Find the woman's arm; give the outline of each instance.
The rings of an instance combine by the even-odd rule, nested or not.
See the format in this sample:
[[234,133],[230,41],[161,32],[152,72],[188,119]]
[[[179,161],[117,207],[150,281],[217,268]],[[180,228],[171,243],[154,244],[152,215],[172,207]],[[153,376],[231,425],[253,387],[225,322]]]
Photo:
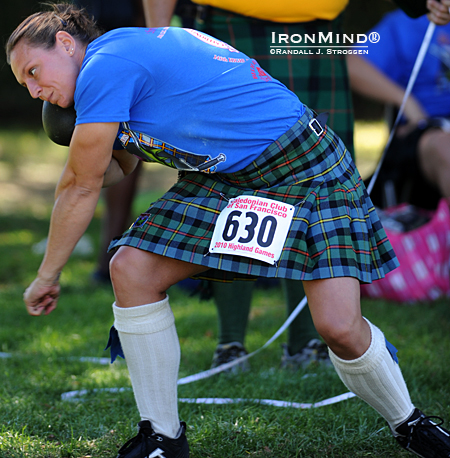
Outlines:
[[45,254],[36,278],[24,294],[24,299],[30,314],[38,315],[43,312],[50,313],[56,306],[59,295],[59,276],[76,244],[87,228],[93,216],[104,181],[105,174],[111,162],[113,145],[118,128],[118,123],[97,123],[77,125],[72,138],[68,159],[57,186],[55,194],[55,201],[51,219],[47,245]]

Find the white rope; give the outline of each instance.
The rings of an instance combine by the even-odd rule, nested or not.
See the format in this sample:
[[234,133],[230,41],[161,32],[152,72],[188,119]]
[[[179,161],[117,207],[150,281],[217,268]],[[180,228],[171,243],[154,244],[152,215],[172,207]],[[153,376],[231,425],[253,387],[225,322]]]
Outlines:
[[[223,405],[243,403],[254,403],[271,406],[285,408],[307,409],[320,407],[337,403],[357,396],[353,392],[349,392],[314,403],[302,403],[278,400],[264,399],[229,398],[178,398],[179,402],[194,404]],[[81,401],[84,396],[94,393],[113,393],[130,392],[131,388],[128,387],[124,388],[106,388],[87,390],[76,390],[62,393],[61,398],[63,401],[76,402]]]
[[205,404],[213,404],[217,405],[230,404],[249,402],[278,407],[288,408],[305,409],[316,408],[337,403],[357,396],[353,393],[349,392],[315,403],[303,403],[265,399],[251,399],[239,398],[235,399],[231,398],[180,398],[179,401],[184,403]]
[[395,133],[395,131],[403,113],[408,98],[411,92],[422,64],[432,38],[436,25],[431,21],[428,26],[414,65],[411,75],[409,79],[401,105],[393,126],[390,132],[389,138],[373,175],[367,188],[368,195],[370,195],[379,174],[380,170],[388,149],[391,143]]
[[80,401],[82,397],[88,394],[93,393],[101,393],[105,392],[112,393],[128,392],[132,389],[129,387],[122,387],[120,388],[106,388],[87,390],[88,389],[70,391],[61,394],[61,399],[64,401],[70,401],[74,402],[76,401]]
[[283,324],[278,330],[263,346],[251,353],[236,359],[228,363],[223,364],[215,368],[189,376],[182,378],[178,380],[178,385],[182,385],[194,382],[195,381],[211,377],[211,376],[224,371],[232,367],[245,361],[259,353],[262,350],[268,346],[274,341],[288,328],[291,323],[305,306],[307,302],[306,296],[304,297],[289,316]]

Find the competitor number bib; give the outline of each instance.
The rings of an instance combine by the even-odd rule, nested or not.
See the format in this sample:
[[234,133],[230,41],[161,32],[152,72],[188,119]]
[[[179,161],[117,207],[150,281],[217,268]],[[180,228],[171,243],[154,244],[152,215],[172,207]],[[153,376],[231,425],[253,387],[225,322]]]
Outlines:
[[240,196],[230,200],[226,208],[222,210],[216,223],[209,250],[210,253],[216,253],[236,255],[254,258],[274,265],[281,256],[281,252],[285,242],[294,213],[294,206],[274,200],[252,196]]

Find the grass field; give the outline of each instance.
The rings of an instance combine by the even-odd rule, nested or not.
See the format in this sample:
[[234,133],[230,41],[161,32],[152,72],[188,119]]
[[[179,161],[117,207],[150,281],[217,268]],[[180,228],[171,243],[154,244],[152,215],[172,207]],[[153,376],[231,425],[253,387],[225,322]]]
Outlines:
[[[100,225],[101,205],[88,231],[95,249],[90,255],[72,257],[61,278],[62,294],[57,310],[47,317],[31,317],[26,314],[22,301],[23,291],[33,278],[41,260],[32,248],[46,236],[53,189],[64,162],[65,149],[53,145],[40,133],[1,131],[0,137],[0,458],[114,458],[121,444],[133,435],[139,419],[132,392],[91,391],[97,389],[131,387],[124,360],[110,365],[82,359],[86,357],[104,358],[108,356],[104,349],[112,319],[111,306],[114,297],[109,287],[98,287],[91,282]],[[304,403],[313,403],[348,392],[333,370],[287,371],[279,369],[283,337],[250,360],[251,371],[237,376],[220,375],[179,387],[179,398],[238,398],[250,400],[239,404],[215,405],[179,403],[180,415],[187,425],[192,458],[265,457],[410,457],[395,444],[383,419],[362,401],[354,398],[333,405],[311,409],[282,408],[264,405],[251,400],[268,399]],[[445,299],[432,303],[403,306],[381,301],[362,301],[363,314],[382,328],[388,338],[399,350],[399,357],[414,403],[426,412],[450,420],[450,303]],[[208,369],[217,340],[216,310],[212,302],[191,297],[175,286],[170,293],[182,350],[180,378]],[[246,345],[251,352],[262,346],[282,324],[285,314],[281,289],[256,290]],[[385,133],[379,125],[358,125],[356,141],[363,174],[369,174]],[[175,176],[150,167],[146,171],[135,207],[140,210]],[[73,390],[88,390],[87,394],[72,402],[63,400],[61,395]]]

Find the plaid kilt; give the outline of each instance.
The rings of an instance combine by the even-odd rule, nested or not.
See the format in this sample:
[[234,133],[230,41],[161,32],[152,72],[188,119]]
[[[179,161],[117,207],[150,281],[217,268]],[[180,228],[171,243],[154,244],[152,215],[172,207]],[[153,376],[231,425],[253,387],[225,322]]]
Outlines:
[[[307,107],[305,113],[294,126],[272,144],[250,165],[237,173],[188,173],[158,200],[151,205],[122,236],[112,241],[110,249],[124,245],[211,268],[198,277],[227,281],[259,276],[306,280],[347,276],[368,282],[384,277],[386,273],[399,265],[354,163],[339,137],[327,125],[319,138],[307,124],[315,116]],[[227,206],[228,200],[241,195],[252,195],[276,200],[297,206],[281,256],[275,266],[261,261],[236,255],[209,253],[209,245],[219,213]]]
[[[345,55],[325,54],[325,49],[322,49],[323,54],[316,54],[318,48],[301,48],[307,51],[310,50],[315,54],[283,55],[270,54],[272,44],[272,34],[295,34],[315,36],[317,43],[320,31],[325,35],[331,32],[334,36],[342,33],[342,15],[332,21],[320,20],[304,23],[280,23],[260,20],[212,7],[206,7],[204,15],[195,23],[197,28],[231,45],[248,56],[255,58],[263,69],[297,95],[302,102],[316,112],[329,112],[328,125],[339,135],[354,159],[353,144],[353,110]],[[302,45],[314,45],[314,43],[302,43]]]

